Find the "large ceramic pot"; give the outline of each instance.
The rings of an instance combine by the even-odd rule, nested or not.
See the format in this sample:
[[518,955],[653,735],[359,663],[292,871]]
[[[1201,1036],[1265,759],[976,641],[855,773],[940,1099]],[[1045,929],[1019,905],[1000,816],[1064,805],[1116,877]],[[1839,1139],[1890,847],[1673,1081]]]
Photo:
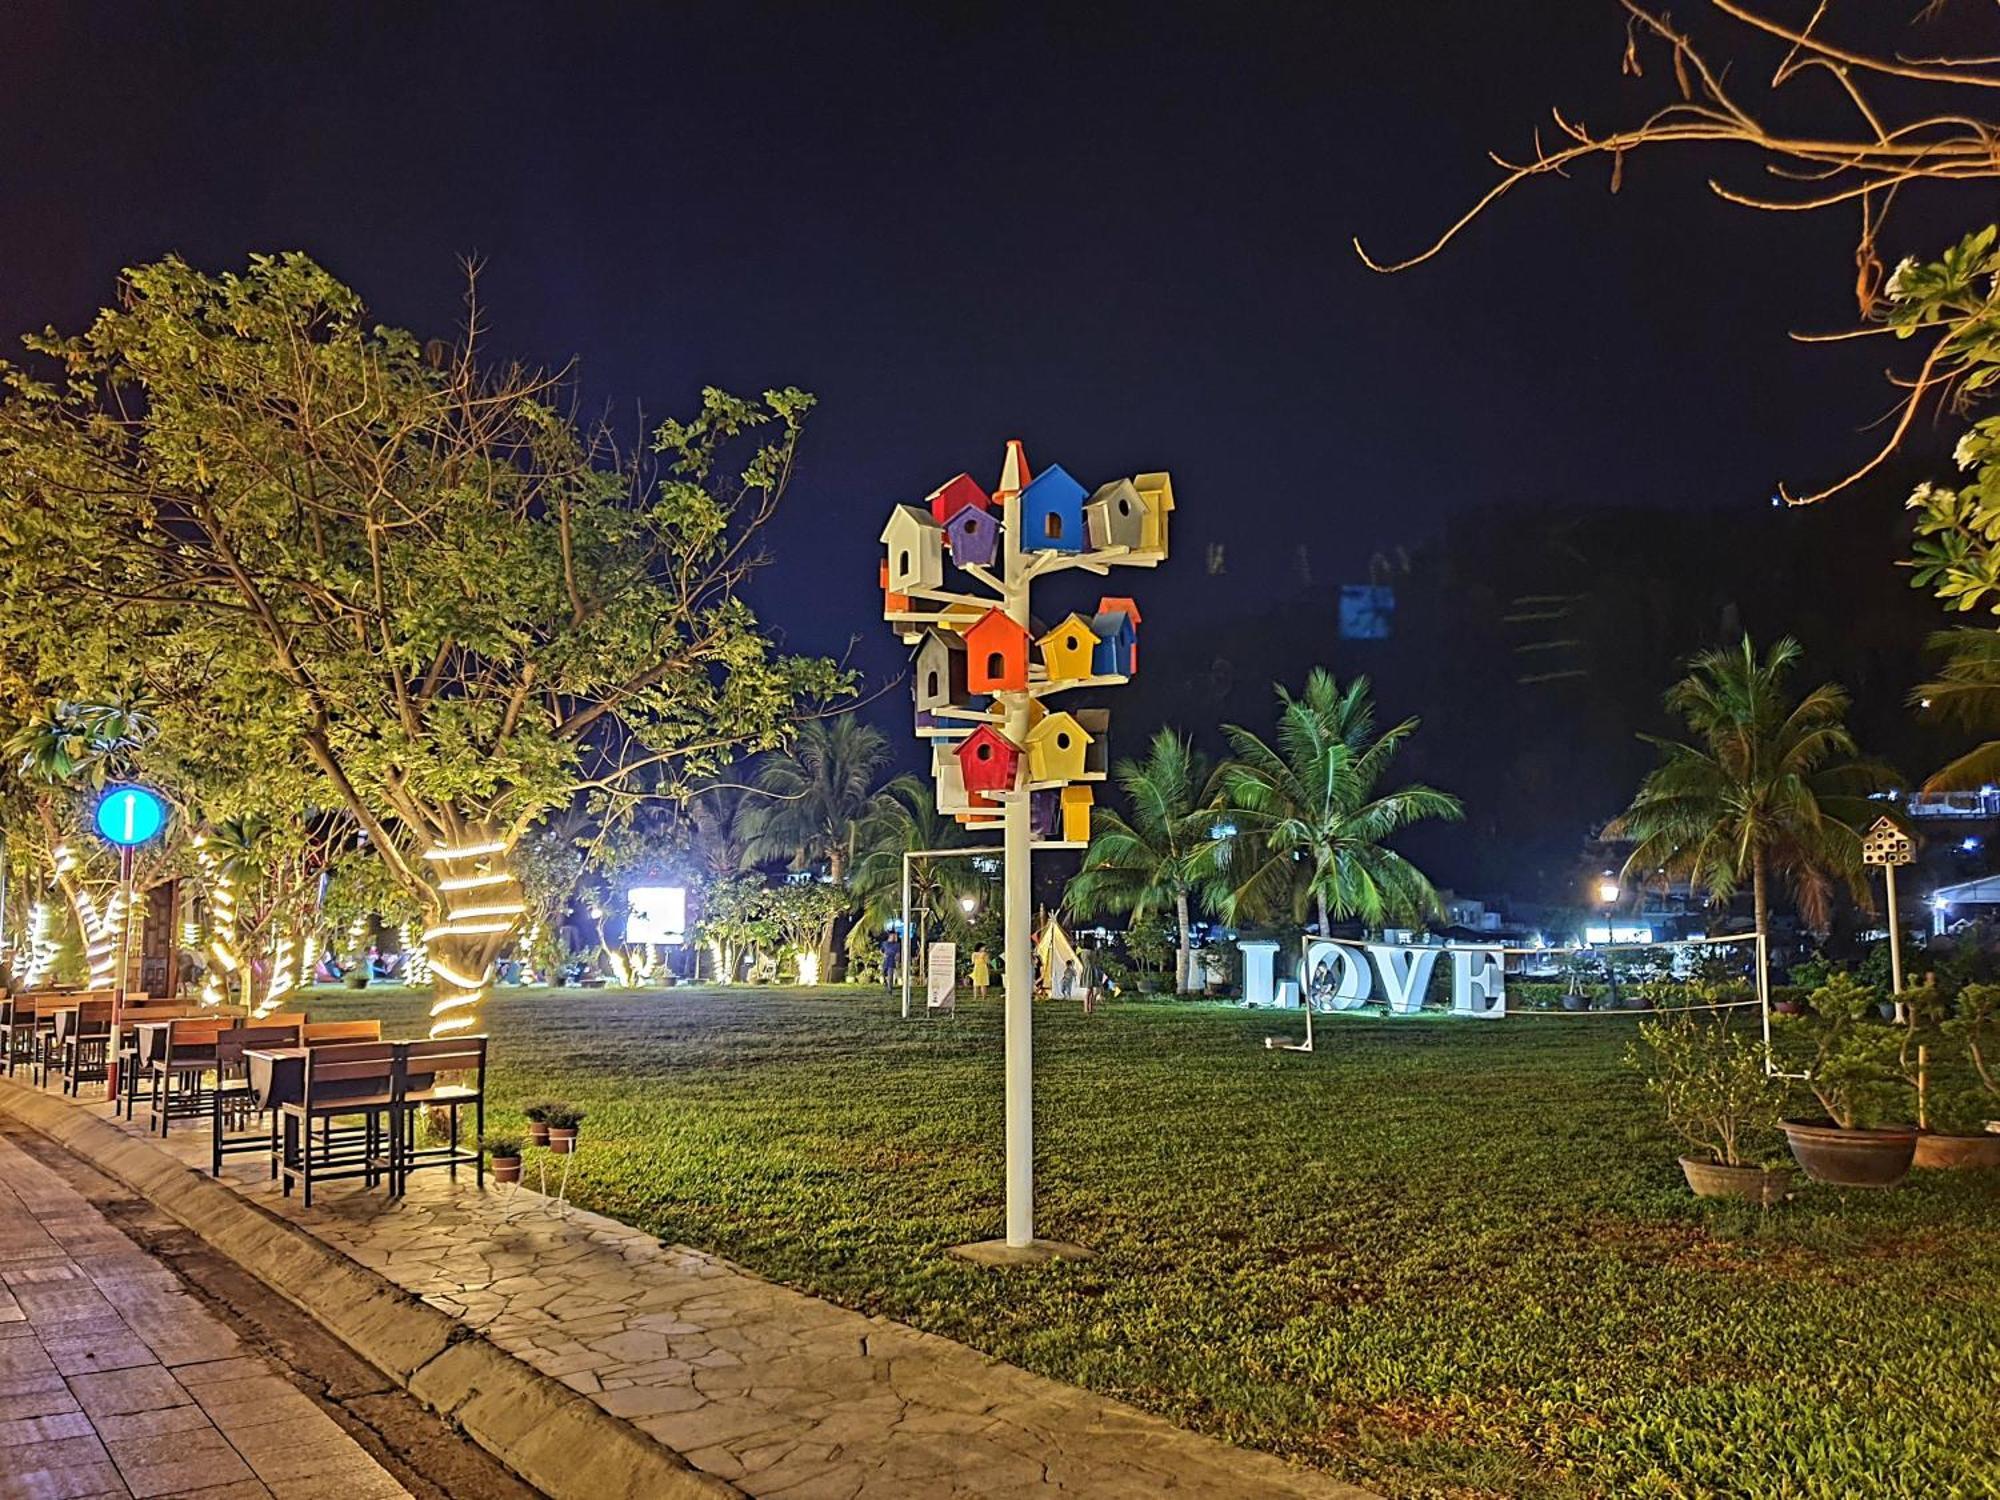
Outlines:
[[496,1183],[504,1184],[519,1183],[522,1172],[522,1160],[519,1156],[507,1157],[496,1156],[489,1159],[489,1166],[492,1176]]
[[1919,1133],[1912,1163],[1917,1168],[1935,1169],[2000,1168],[2000,1134],[1958,1135],[1925,1131]]
[[1690,1188],[1697,1196],[1748,1200],[1768,1207],[1781,1202],[1790,1194],[1792,1178],[1790,1169],[1781,1167],[1772,1169],[1725,1165],[1706,1160],[1682,1157],[1678,1159]]
[[576,1126],[567,1128],[550,1126],[548,1146],[554,1154],[572,1154],[575,1150],[578,1132]]
[[1913,1126],[1843,1129],[1830,1121],[1781,1121],[1794,1158],[1812,1180],[1842,1187],[1890,1187],[1901,1181],[1909,1172],[1919,1133]]
[[529,1145],[537,1147],[547,1148],[549,1137],[549,1127],[546,1123],[538,1121],[530,1121],[527,1126]]

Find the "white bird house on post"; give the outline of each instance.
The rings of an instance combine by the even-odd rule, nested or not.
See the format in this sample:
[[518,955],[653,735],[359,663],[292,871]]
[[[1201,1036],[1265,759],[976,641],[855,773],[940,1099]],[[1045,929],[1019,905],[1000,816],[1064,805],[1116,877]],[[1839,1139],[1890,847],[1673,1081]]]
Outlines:
[[928,512],[917,506],[902,504],[895,507],[880,539],[887,549],[888,590],[898,593],[941,588],[944,577],[944,541],[942,528]]
[[1119,547],[1136,550],[1144,546],[1147,509],[1147,503],[1131,480],[1120,479],[1104,485],[1091,494],[1085,505],[1085,516],[1089,545],[1095,550]]
[[967,687],[966,654],[963,642],[936,630],[928,630],[914,657],[914,692],[916,707],[919,712],[933,713],[942,708],[966,707],[970,697]]

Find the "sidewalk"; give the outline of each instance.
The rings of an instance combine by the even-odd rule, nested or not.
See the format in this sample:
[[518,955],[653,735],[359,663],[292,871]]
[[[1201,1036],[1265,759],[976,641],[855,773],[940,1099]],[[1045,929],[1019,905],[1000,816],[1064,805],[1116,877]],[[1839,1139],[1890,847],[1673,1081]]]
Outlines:
[[[1168,1496],[1223,1500],[1372,1500],[1365,1491],[1187,1431],[1135,1408],[988,1358],[966,1346],[777,1286],[711,1254],[671,1245],[587,1212],[554,1217],[546,1200],[422,1172],[398,1204],[357,1184],[329,1185],[310,1211],[279,1194],[259,1157],[235,1157],[225,1175],[240,1195],[418,1297],[680,1456],[717,1493],[800,1500],[984,1500],[1027,1495]],[[117,1132],[64,1130],[73,1151],[87,1135],[112,1146],[87,1148],[127,1158],[137,1140],[205,1170],[206,1130],[186,1129],[163,1146],[121,1121]],[[106,1105],[21,1099],[30,1090],[0,1082],[0,1107],[46,1122],[84,1113],[109,1122]],[[99,1165],[129,1182],[131,1163]],[[169,1193],[150,1192],[171,1213]]]
[[60,1178],[0,1136],[0,1495],[12,1500],[93,1496],[201,1496],[205,1500],[378,1500],[407,1492],[336,1424],[185,1292],[174,1274],[154,1261]]

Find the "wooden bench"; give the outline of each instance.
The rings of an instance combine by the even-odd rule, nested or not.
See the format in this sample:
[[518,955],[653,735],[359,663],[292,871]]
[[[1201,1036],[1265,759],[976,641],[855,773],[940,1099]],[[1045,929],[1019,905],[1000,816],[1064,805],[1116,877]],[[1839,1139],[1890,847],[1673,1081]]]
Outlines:
[[[391,1154],[390,1190],[393,1196],[404,1193],[411,1171],[437,1167],[447,1167],[455,1180],[458,1165],[473,1164],[481,1187],[484,1179],[483,1119],[488,1037],[480,1035],[405,1043],[399,1048],[392,1115],[395,1131]],[[420,1148],[414,1143],[418,1116],[427,1112],[448,1117],[448,1138],[443,1145]],[[474,1142],[469,1149],[460,1145],[460,1111],[468,1107],[474,1112]]]
[[85,1000],[77,1006],[58,1011],[46,1047],[48,1057],[36,1082],[43,1082],[51,1063],[58,1070],[64,1095],[77,1095],[83,1082],[102,1082],[107,1078],[113,1000]]
[[210,1092],[212,1141],[211,1174],[220,1177],[224,1155],[273,1150],[278,1120],[274,1111],[268,1128],[251,1133],[230,1134],[231,1122],[240,1128],[259,1112],[251,1093],[244,1060],[246,1050],[297,1047],[304,1019],[282,1020],[275,1016],[254,1022],[233,1026],[219,1033],[216,1040],[215,1083]]
[[345,1043],[382,1041],[380,1019],[359,1019],[342,1021],[307,1022],[303,1028],[302,1043],[308,1047]]
[[168,1020],[163,1047],[150,1060],[148,1070],[150,1090],[149,1130],[166,1137],[174,1117],[193,1117],[209,1112],[208,1079],[216,1065],[217,1038],[234,1024],[234,1018],[203,1016]]

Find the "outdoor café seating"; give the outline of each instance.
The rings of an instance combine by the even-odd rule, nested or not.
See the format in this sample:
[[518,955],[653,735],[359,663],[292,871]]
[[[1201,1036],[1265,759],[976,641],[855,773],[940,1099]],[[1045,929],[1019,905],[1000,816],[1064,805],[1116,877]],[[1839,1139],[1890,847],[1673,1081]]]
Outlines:
[[[483,1187],[484,1092],[488,1039],[481,1035],[406,1043],[401,1049],[395,1078],[393,1118],[395,1130],[390,1189],[393,1196],[403,1194],[412,1171],[447,1167],[455,1180],[459,1165],[472,1165]],[[416,1144],[417,1125],[421,1115],[447,1122],[445,1141],[421,1148]],[[473,1132],[470,1146],[461,1145],[461,1110],[473,1111]]]
[[207,1016],[170,1019],[156,1037],[145,1027],[152,1055],[147,1059],[150,1104],[148,1130],[166,1137],[174,1118],[198,1117],[209,1110],[209,1079],[216,1063],[217,1037],[233,1023],[232,1018]]
[[29,1068],[32,1076],[43,1068],[43,1049],[58,1010],[79,1005],[85,1000],[111,999],[110,991],[42,991],[8,996],[4,1005],[4,1056],[0,1056],[6,1076],[12,1078],[17,1068]]
[[114,1048],[117,1065],[118,1090],[117,1111],[129,1119],[135,1116],[137,1099],[144,1083],[150,1079],[151,1050],[164,1046],[166,1022],[177,1019],[215,1016],[216,1012],[185,1001],[152,1000],[144,997],[129,998],[120,1013]]
[[245,1052],[265,1048],[293,1048],[299,1046],[304,1023],[299,1020],[280,1021],[273,1018],[230,1027],[217,1035],[214,1082],[210,1091],[211,1113],[211,1173],[219,1177],[225,1155],[270,1151],[277,1120],[273,1115],[270,1127],[249,1131],[246,1127],[262,1111],[251,1088]]
[[113,1007],[113,1000],[83,1000],[76,1007],[66,1007],[56,1013],[54,1025],[45,1044],[46,1057],[35,1082],[42,1084],[51,1065],[58,1071],[64,1094],[76,1095],[84,1083],[106,1079]]
[[[360,1177],[374,1187],[391,1168],[384,1149],[394,1138],[392,1119],[398,1082],[400,1044],[380,1042],[332,1043],[304,1051],[298,1095],[277,1100],[278,1170],[283,1193],[289,1197],[296,1182],[301,1187],[305,1206],[311,1206],[316,1183]],[[361,1121],[336,1132],[332,1127],[337,1119]]]

